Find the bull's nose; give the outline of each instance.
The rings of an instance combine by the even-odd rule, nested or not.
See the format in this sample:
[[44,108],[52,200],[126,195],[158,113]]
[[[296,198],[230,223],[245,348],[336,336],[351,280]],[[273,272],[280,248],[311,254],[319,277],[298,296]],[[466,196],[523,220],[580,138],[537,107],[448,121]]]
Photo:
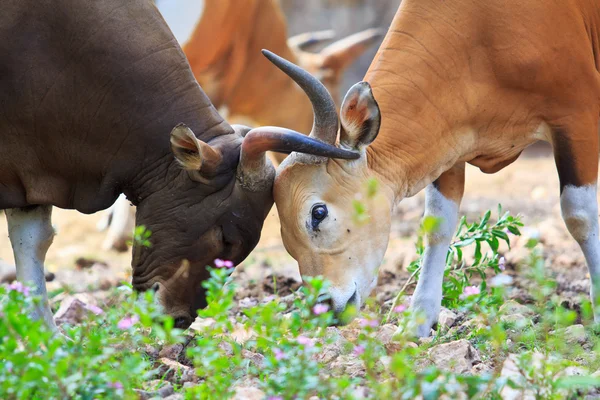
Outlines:
[[188,317],[181,316],[174,319],[174,327],[180,329],[186,329],[193,323],[192,318]]

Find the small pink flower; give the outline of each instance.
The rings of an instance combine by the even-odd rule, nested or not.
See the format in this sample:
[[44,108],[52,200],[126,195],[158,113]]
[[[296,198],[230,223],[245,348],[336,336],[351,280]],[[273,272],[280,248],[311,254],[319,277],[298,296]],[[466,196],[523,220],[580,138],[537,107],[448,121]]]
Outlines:
[[216,259],[215,258],[214,263],[217,268],[233,268],[234,266],[233,262],[228,260]]
[[307,346],[305,347],[310,348],[314,346],[314,340],[305,336],[302,335],[297,337],[297,342],[302,345]]
[[283,398],[279,396],[272,396],[268,397],[268,400],[283,400]]
[[400,304],[402,305],[399,305],[394,308],[394,312],[398,313],[402,313],[407,310],[408,307],[404,304]]
[[463,294],[466,296],[471,296],[480,294],[480,290],[479,287],[475,286],[468,286],[464,288]]
[[103,314],[103,310],[99,307],[91,304],[87,304],[86,307],[86,309],[90,311],[94,314],[96,315],[100,315]]
[[280,349],[279,348],[275,348],[273,352],[275,356],[275,359],[279,361],[280,360],[285,359],[286,357],[285,353]]
[[29,296],[29,293],[30,289],[22,284],[21,282],[17,281],[9,285],[9,289],[12,291],[16,291],[21,293],[25,296]]
[[112,382],[108,383],[108,387],[115,389],[123,389],[123,384],[120,382],[118,381],[114,381],[116,382]]
[[365,350],[364,346],[360,345],[354,346],[353,353],[358,356],[362,355],[365,351]]
[[117,327],[122,330],[125,330],[130,328],[139,321],[139,317],[136,315],[131,316],[133,317],[127,317],[122,319],[118,322]]
[[325,304],[318,304],[314,306],[313,309],[314,314],[319,315],[325,313],[329,310],[329,307]]
[[499,269],[502,271],[504,271],[506,267],[505,266],[505,257],[500,257],[499,261],[498,262]]
[[379,321],[376,319],[364,319],[364,318],[359,320],[359,323],[361,327],[370,327],[375,328],[379,325]]

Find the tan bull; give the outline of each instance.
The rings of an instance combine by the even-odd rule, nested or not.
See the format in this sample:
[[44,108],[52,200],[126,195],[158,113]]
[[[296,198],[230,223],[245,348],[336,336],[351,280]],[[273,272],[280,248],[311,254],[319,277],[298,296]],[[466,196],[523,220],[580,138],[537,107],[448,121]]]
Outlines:
[[[567,227],[584,252],[592,282],[591,294],[599,321],[600,252],[596,182],[598,171],[598,123],[600,100],[600,32],[600,6],[593,0],[546,1],[518,0],[466,1],[404,0],[363,82],[349,89],[340,111],[339,147],[356,153],[356,160],[334,160],[293,153],[279,168],[273,192],[282,225],[281,232],[287,250],[298,262],[302,275],[323,275],[333,282],[331,293],[336,312],[351,304],[360,306],[376,285],[377,271],[387,247],[392,210],[397,202],[426,188],[426,214],[444,218],[439,230],[428,235],[421,276],[412,299],[412,307],[426,314],[426,321],[419,329],[419,335],[427,337],[438,316],[442,298],[442,284],[446,254],[457,220],[464,184],[464,167],[467,162],[491,174],[514,162],[525,147],[541,139],[553,145],[560,184],[562,214]],[[364,224],[354,223],[352,201],[372,177],[381,183],[380,191],[367,203],[369,220]],[[338,135],[338,120],[332,117],[330,125],[312,136],[334,145]],[[279,59],[271,57],[281,69],[297,80],[299,70]],[[269,128],[253,135],[271,135]]]
[[[384,35],[379,29],[368,29],[332,43],[317,53],[306,51],[312,47],[333,39],[333,31],[314,32],[298,35],[288,39],[286,21],[278,0],[245,0],[242,8],[238,0],[205,0],[203,13],[190,38],[182,47],[197,80],[216,108],[226,108],[228,122],[253,126],[268,125],[285,126],[301,132],[309,132],[312,121],[312,107],[304,93],[283,74],[274,73],[272,66],[261,54],[261,48],[268,48],[299,65],[324,83],[339,105],[340,85],[345,69]],[[109,228],[102,248],[125,251],[134,226],[135,210],[122,195],[112,208],[110,216],[100,222],[99,229]],[[284,154],[272,152],[271,157],[277,165],[285,158]]]

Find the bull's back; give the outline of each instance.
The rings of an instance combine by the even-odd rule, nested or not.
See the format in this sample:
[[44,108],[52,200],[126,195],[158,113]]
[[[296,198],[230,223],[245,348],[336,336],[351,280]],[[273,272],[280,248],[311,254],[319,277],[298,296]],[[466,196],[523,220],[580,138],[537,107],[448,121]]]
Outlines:
[[[150,0],[104,0],[92,1],[68,0],[5,0],[0,15],[0,183],[7,189],[0,190],[0,208],[36,203],[47,203],[91,212],[111,204],[119,193],[121,183],[138,170],[148,157],[159,158],[169,153],[168,132],[183,116],[171,110],[188,107],[188,114],[194,113],[189,103],[194,102],[199,110],[211,104],[198,88],[180,48],[160,14]],[[195,117],[189,119],[198,131],[202,131]]]

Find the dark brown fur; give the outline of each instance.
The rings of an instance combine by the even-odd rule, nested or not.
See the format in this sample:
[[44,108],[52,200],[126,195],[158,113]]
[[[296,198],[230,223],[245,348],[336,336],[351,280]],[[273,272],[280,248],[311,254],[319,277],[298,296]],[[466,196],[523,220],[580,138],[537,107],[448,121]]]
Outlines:
[[[272,204],[271,191],[254,193],[240,189],[235,177],[242,139],[218,114],[195,80],[183,53],[157,9],[150,0],[106,0],[98,1],[60,0],[8,0],[3,2],[0,17],[0,144],[0,209],[49,204],[86,213],[92,213],[109,207],[122,191],[137,207],[136,224],[146,226],[152,233],[150,248],[134,248],[133,273],[134,288],[145,289],[160,281],[162,297],[168,313],[189,319],[204,300],[200,282],[206,275],[204,267],[218,257],[241,262],[258,242],[263,222]],[[221,151],[224,160],[204,184],[197,183],[175,161],[169,142],[169,132],[179,123],[184,123],[194,131],[198,138]],[[181,273],[180,264],[185,259],[191,263],[189,269]]]

